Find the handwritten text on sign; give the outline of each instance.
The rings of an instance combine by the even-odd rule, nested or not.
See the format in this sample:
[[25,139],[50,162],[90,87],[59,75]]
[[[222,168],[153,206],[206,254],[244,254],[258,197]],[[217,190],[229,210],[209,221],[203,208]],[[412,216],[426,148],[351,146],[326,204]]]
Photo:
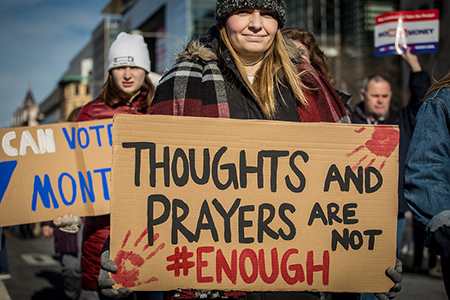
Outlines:
[[[139,290],[171,290],[177,288],[223,290],[299,290],[373,292],[387,291],[391,284],[384,274],[386,268],[395,264],[395,238],[397,199],[397,161],[398,129],[388,126],[361,126],[336,124],[295,124],[287,122],[269,122],[154,116],[116,116],[114,121],[111,205],[112,225],[111,255],[120,269],[113,277],[118,285]],[[371,265],[371,270],[360,267]],[[140,131],[135,128],[153,128]]]
[[0,155],[0,165],[2,177],[0,184],[0,226],[7,226],[55,219],[59,214],[69,211],[76,213],[82,216],[87,215],[104,214],[109,212],[109,179],[111,167],[112,124],[110,120],[74,123],[63,123],[39,126],[13,128],[0,130],[2,145]]

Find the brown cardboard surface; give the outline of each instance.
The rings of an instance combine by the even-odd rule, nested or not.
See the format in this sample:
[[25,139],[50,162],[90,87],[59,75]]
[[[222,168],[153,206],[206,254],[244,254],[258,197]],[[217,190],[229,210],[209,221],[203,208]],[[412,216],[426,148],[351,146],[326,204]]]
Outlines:
[[7,226],[53,220],[58,216],[68,212],[72,212],[81,216],[88,216],[108,214],[110,209],[109,188],[111,161],[111,133],[112,119],[96,121],[65,123],[47,125],[1,129],[0,134],[2,141],[0,153],[0,227]]
[[323,123],[298,123],[254,120],[237,120],[185,117],[116,115],[114,119],[111,186],[111,257],[120,269],[113,277],[118,285],[136,290],[172,290],[177,288],[217,290],[269,291],[303,290],[345,292],[387,292],[393,283],[384,275],[387,268],[395,265],[398,165],[398,128],[394,126],[369,126]]

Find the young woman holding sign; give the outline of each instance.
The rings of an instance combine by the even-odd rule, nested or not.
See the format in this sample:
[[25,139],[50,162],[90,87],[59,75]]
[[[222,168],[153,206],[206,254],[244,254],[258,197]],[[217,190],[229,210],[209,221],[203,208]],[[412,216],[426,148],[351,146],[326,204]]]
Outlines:
[[[219,0],[216,5],[215,24],[206,36],[197,41],[189,43],[179,56],[174,66],[161,79],[150,108],[150,114],[231,118],[242,119],[261,119],[300,122],[337,122],[348,123],[349,119],[343,104],[329,82],[310,76],[302,76],[302,70],[298,69],[296,63],[300,61],[299,52],[294,46],[288,47],[279,30],[284,27],[286,11],[285,2],[281,0],[250,0],[246,1],[226,0]],[[305,292],[274,292],[268,293],[246,292],[177,291],[167,293],[167,298],[213,298],[217,297],[251,299],[320,299],[319,293]],[[116,270],[114,262],[109,259],[108,246],[102,255],[102,269],[99,278],[99,285],[103,287],[102,292],[106,295],[117,297],[128,295],[132,290],[122,288],[118,290],[112,288],[113,279],[108,277],[107,271]],[[390,267],[389,273],[401,278],[401,274]],[[360,294],[355,294],[356,299]]]
[[[147,45],[141,35],[129,34],[122,32],[111,45],[108,56],[108,78],[96,99],[83,106],[75,121],[86,121],[111,118],[116,114],[148,114],[150,104],[155,88],[149,77],[150,69],[150,60]],[[82,299],[98,299],[98,290],[97,279],[100,268],[100,252],[103,245],[110,232],[110,215],[102,215],[104,216],[86,217],[84,223],[81,261],[82,273]]]

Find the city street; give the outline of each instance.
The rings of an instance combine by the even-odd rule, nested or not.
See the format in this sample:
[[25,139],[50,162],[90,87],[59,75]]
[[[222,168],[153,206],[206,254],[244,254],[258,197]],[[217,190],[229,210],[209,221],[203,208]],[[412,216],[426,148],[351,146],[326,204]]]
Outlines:
[[[43,237],[23,240],[13,235],[6,239],[10,268],[12,279],[5,281],[0,281],[0,300],[61,300],[65,299],[62,289],[62,280],[59,263],[54,257],[53,242]],[[395,299],[398,300],[421,300],[425,299],[436,300],[445,300],[446,296],[442,280],[442,278],[412,273],[404,273],[403,288]]]
[[[13,235],[6,239],[6,244],[8,253],[9,267],[12,278],[3,282],[9,295],[11,300],[42,300],[46,299],[59,300],[65,300],[62,288],[62,277],[60,273],[61,268],[59,262],[53,258],[54,250],[52,241],[44,237],[40,237],[32,239],[21,239]],[[0,297],[1,300],[9,299]]]

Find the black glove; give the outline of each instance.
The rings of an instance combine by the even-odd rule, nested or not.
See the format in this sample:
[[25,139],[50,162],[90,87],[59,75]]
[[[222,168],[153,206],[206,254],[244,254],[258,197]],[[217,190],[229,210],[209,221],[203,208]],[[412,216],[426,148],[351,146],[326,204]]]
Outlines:
[[101,288],[101,291],[104,296],[114,298],[124,298],[130,295],[133,291],[129,289],[125,288],[114,289],[112,286],[115,284],[115,280],[109,277],[109,272],[116,273],[118,268],[116,264],[110,259],[110,255],[109,244],[110,240],[109,235],[105,242],[101,251],[101,266],[98,279],[98,283]]
[[396,263],[395,268],[389,267],[386,271],[386,276],[387,276],[393,281],[394,285],[390,290],[388,293],[379,293],[373,294],[380,300],[386,300],[393,299],[401,289],[401,282],[403,278],[402,273],[402,262],[398,259],[396,259]]

